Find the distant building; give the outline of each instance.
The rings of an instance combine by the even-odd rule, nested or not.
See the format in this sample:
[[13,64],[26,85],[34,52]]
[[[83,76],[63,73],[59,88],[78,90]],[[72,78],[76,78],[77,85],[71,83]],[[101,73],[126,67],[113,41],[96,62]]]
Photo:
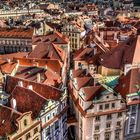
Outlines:
[[84,30],[83,26],[75,22],[70,22],[66,24],[62,29],[62,33],[65,35],[69,36],[70,38],[70,49],[71,51],[80,49],[81,48],[81,44],[80,37],[81,39],[81,34]]
[[18,52],[31,52],[32,50],[32,43],[33,29],[16,28],[1,28],[0,31],[0,54],[4,54]]

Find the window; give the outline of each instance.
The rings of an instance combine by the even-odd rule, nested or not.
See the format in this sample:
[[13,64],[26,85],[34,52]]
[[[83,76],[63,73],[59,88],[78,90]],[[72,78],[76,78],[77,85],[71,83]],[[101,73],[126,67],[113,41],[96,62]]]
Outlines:
[[99,108],[99,110],[102,110],[103,109],[103,105],[100,105]]
[[24,122],[24,126],[27,126],[27,120],[25,118]]
[[46,136],[50,135],[50,128],[49,126],[46,130]]
[[115,103],[112,103],[112,108],[115,108]]
[[111,132],[105,132],[105,140],[111,140]]
[[115,140],[120,140],[120,131],[116,130],[118,131],[115,131]]
[[118,118],[121,117],[122,117],[122,112],[119,112],[118,114]]
[[130,118],[130,121],[129,132],[131,135],[134,131],[135,125],[135,119],[134,118]]
[[100,121],[100,116],[96,116],[95,119],[95,121]]
[[29,132],[26,136],[26,140],[30,139],[31,136]]
[[112,119],[112,115],[110,114],[107,115],[107,120],[111,120]]
[[79,68],[81,65],[80,61],[78,64]]
[[111,123],[107,123],[106,126],[107,129],[111,127]]
[[94,135],[94,140],[99,140],[100,139],[100,135],[99,134],[95,134],[97,135]]
[[48,121],[50,118],[50,116],[47,116]]
[[55,115],[54,111],[52,115],[55,116]]
[[99,131],[100,127],[101,126],[97,125],[95,127],[95,131]]
[[59,121],[56,121],[55,124],[55,129],[58,129],[59,127]]
[[119,120],[116,125],[117,126],[121,126],[121,122]]
[[134,106],[131,106],[131,112],[132,114],[136,114],[136,105],[132,105]]
[[105,104],[105,109],[109,109],[109,104]]
[[38,128],[36,127],[34,130],[34,134],[36,134],[38,132]]

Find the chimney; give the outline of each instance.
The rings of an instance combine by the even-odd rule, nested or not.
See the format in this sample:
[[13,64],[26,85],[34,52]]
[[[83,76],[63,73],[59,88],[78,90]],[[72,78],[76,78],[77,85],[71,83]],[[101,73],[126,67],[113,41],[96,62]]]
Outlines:
[[11,106],[14,110],[18,110],[17,109],[16,99],[12,98],[10,102]]
[[119,42],[119,39],[116,40],[118,45]]
[[41,74],[39,73],[37,73],[37,83],[40,83],[41,79]]
[[28,89],[33,90],[33,86],[32,85],[28,85]]
[[22,87],[23,87],[23,81],[18,81],[18,85]]
[[117,32],[114,32],[114,40],[117,40]]
[[9,59],[7,59],[7,62],[10,63],[12,61]]

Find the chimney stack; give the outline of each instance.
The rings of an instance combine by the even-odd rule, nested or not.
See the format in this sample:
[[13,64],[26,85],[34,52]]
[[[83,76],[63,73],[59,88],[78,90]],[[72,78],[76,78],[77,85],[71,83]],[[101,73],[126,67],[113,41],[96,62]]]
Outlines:
[[28,89],[33,90],[33,86],[32,85],[28,85]]
[[10,102],[11,106],[14,110],[18,110],[17,109],[16,99],[12,98]]
[[18,84],[19,86],[23,87],[23,81],[19,81]]
[[40,83],[41,79],[41,74],[39,73],[37,73],[37,83]]
[[12,61],[9,59],[7,59],[7,62],[10,63]]

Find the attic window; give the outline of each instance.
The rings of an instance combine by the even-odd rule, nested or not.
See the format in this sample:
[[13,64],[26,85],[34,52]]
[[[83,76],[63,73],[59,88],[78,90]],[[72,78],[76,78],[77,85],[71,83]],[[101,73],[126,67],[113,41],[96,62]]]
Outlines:
[[27,120],[25,118],[24,122],[24,126],[27,126]]

